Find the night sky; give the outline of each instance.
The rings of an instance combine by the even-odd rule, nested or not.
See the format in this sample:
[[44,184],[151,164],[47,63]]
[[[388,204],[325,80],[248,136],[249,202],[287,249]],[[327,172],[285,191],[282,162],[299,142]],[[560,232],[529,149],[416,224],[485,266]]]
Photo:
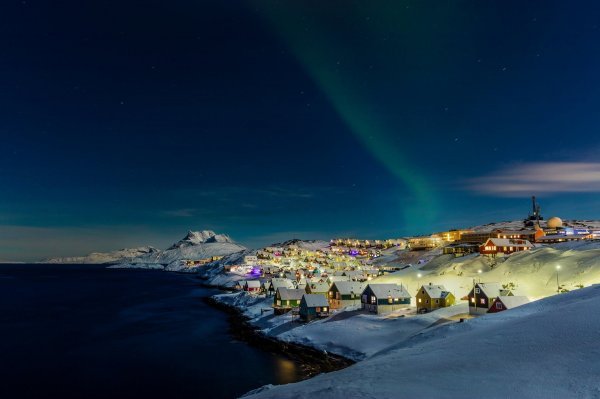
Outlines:
[[150,244],[163,248],[192,230],[213,229],[251,247],[292,238],[375,237],[388,238],[526,217],[532,194],[538,195],[545,217],[600,219],[600,6],[597,2],[531,1],[200,1],[5,1],[0,6],[0,260],[28,260]]

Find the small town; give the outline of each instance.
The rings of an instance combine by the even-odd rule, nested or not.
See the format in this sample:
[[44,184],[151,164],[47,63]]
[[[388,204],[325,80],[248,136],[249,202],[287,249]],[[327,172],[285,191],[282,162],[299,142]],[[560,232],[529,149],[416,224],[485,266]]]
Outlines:
[[[558,216],[544,220],[536,200],[533,196],[531,210],[519,227],[513,223],[510,228],[493,228],[489,230],[458,229],[440,232],[425,236],[378,240],[364,240],[348,238],[335,238],[325,245],[294,240],[275,246],[266,247],[240,258],[240,262],[224,265],[224,271],[234,282],[228,287],[249,296],[264,299],[270,306],[261,308],[261,313],[272,311],[275,316],[291,313],[293,321],[306,322],[329,317],[342,310],[359,311],[381,315],[397,315],[402,317],[430,312],[462,303],[468,303],[468,311],[453,318],[459,320],[508,310],[542,297],[536,293],[525,291],[510,281],[487,281],[481,269],[470,278],[471,284],[460,291],[445,284],[425,282],[426,274],[420,269],[434,258],[445,255],[451,259],[467,257],[480,260],[491,269],[514,254],[562,243],[600,241],[600,228],[589,228],[567,225]],[[416,286],[413,279],[406,285],[400,276],[397,282],[390,283],[390,277],[415,269],[417,281],[423,281]],[[552,292],[559,293],[569,291],[559,280],[561,266],[556,264],[556,283]],[[204,265],[219,259],[212,258],[204,260],[186,261],[191,265]],[[385,261],[393,252],[395,259],[391,263]],[[415,263],[398,263],[399,259],[408,259]]]

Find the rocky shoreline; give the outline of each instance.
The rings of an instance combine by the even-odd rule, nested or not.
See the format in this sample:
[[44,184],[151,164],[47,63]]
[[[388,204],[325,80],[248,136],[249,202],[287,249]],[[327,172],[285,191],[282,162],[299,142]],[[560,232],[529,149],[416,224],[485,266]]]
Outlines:
[[305,380],[313,377],[319,374],[340,370],[353,365],[354,361],[339,355],[327,353],[307,346],[295,343],[284,342],[268,336],[264,334],[250,323],[248,318],[242,314],[240,310],[232,306],[221,303],[210,297],[206,297],[205,302],[214,307],[225,312],[229,315],[230,331],[235,338],[254,346],[257,346],[264,350],[286,356],[300,366],[301,374],[301,380]]

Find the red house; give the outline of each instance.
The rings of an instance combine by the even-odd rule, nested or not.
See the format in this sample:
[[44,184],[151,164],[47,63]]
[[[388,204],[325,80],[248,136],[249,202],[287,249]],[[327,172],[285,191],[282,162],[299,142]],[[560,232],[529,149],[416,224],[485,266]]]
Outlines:
[[527,240],[515,239],[488,238],[486,242],[478,248],[481,255],[490,255],[495,256],[499,254],[504,255],[512,254],[512,253],[531,249],[534,246]]
[[526,296],[498,296],[494,301],[488,311],[488,313],[495,313],[514,308],[525,304],[530,302]]
[[244,285],[244,291],[246,291],[252,293],[258,293],[261,289],[261,284],[259,280],[247,280]]

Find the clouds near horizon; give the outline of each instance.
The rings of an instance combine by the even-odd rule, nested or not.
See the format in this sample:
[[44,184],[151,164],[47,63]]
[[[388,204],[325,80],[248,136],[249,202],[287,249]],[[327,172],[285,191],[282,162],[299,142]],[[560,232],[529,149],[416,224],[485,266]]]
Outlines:
[[520,197],[525,195],[538,194],[585,193],[591,193],[600,192],[600,162],[534,162],[536,163],[515,164],[488,175],[471,179],[467,183],[468,189],[480,194],[497,196]]

